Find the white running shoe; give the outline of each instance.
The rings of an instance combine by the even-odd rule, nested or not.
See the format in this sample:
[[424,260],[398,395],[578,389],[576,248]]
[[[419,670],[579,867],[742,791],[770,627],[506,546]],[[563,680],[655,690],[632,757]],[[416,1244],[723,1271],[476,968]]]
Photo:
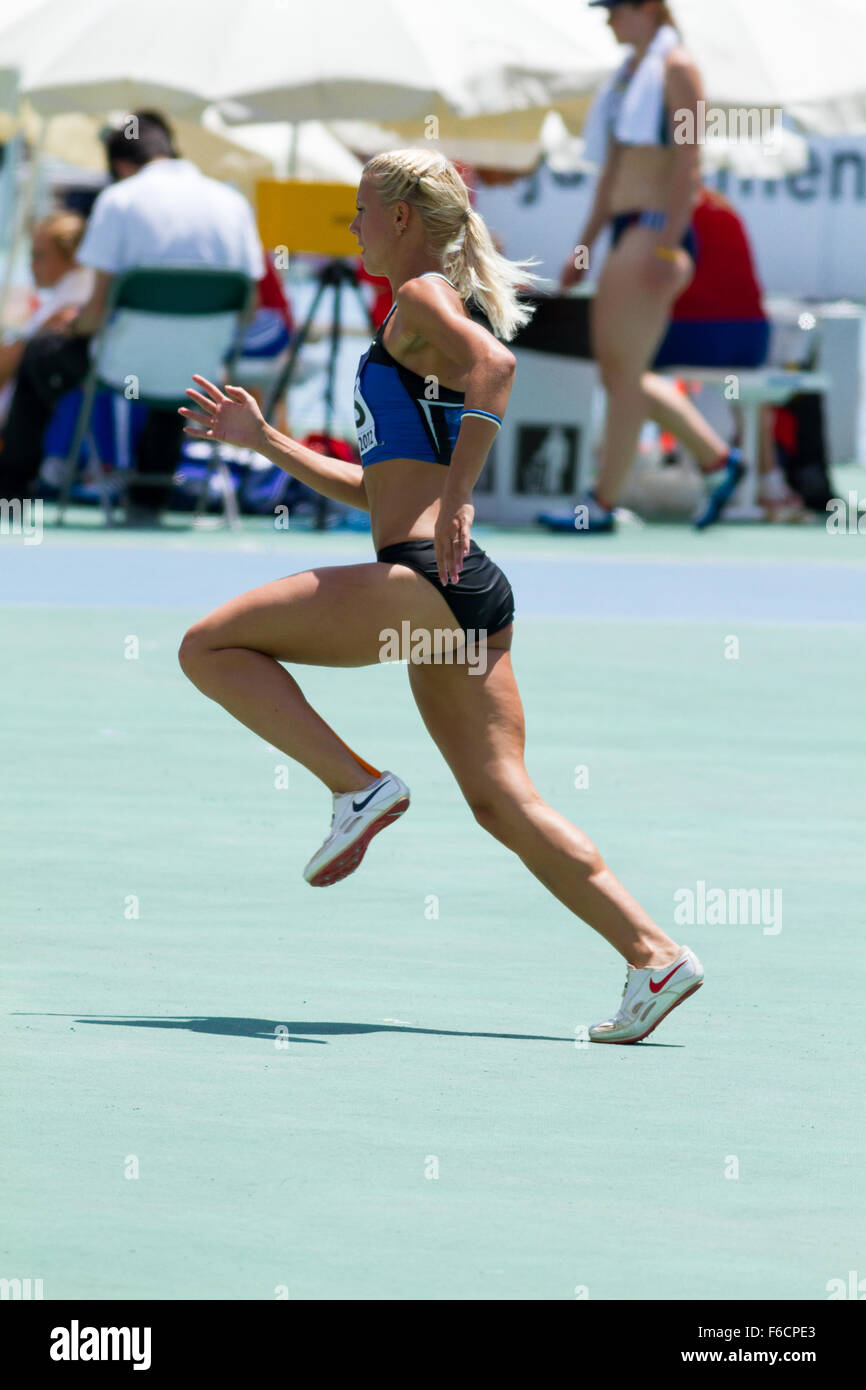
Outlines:
[[304,869],[304,877],[311,886],[327,886],[349,875],[358,867],[373,836],[396,820],[409,807],[410,789],[395,775],[386,771],[378,779],[359,791],[332,794],[334,808],[329,836]]
[[639,1042],[650,1034],[668,1014],[701,986],[704,976],[703,967],[690,948],[683,946],[675,959],[662,967],[638,969],[628,964],[626,981],[618,1013],[612,1018],[589,1028],[589,1037],[593,1042],[628,1043]]

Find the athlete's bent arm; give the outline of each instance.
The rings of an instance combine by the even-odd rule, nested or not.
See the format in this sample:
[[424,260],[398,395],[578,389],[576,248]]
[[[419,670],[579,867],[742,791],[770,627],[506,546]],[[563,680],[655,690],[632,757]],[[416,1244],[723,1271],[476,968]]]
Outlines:
[[307,486],[329,498],[369,512],[369,507],[361,465],[321,454],[280,433],[272,425],[264,424],[261,441],[257,448],[270,461]]
[[444,494],[470,498],[504,415],[516,372],[516,362],[512,353],[496,344],[495,355],[482,357],[474,364],[468,376],[464,399],[464,414],[447,473]]
[[442,287],[419,278],[403,284],[396,295],[403,329],[430,343],[465,376],[464,416],[445,479],[434,538],[440,581],[445,584],[458,581],[463,558],[469,552],[470,529],[474,513],[471,497],[508,402],[516,366],[514,355],[487,330],[458,308]]
[[[434,535],[434,540],[440,583],[458,582],[464,558],[470,551],[470,528],[475,515],[472,494],[498,429],[512,385],[516,364],[512,354],[507,353],[508,361],[501,359],[494,371],[484,362],[471,372],[465,398],[467,412],[471,409],[469,402],[476,399],[496,403],[498,410],[490,411],[478,406],[479,413],[464,415],[446,474]],[[476,372],[484,387],[473,389],[473,378]]]
[[227,384],[224,392],[204,377],[193,375],[201,390],[188,388],[186,393],[199,409],[180,408],[179,412],[190,421],[183,432],[195,437],[221,441],[253,449],[302,483],[329,498],[369,512],[369,507],[361,465],[321,454],[282,434],[265,421],[254,398],[242,388]]

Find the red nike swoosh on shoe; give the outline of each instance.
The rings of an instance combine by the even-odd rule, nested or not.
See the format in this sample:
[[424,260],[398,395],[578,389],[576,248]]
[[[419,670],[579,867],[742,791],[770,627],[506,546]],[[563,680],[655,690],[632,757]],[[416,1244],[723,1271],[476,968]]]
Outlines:
[[686,962],[685,958],[660,982],[657,984],[651,980],[649,984],[650,991],[655,994],[659,992],[668,982],[672,977]]

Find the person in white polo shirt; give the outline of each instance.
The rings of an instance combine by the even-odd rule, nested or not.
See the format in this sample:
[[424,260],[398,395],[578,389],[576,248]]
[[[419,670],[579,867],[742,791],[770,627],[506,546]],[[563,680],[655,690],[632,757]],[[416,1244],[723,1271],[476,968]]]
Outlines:
[[[10,408],[0,465],[0,495],[26,497],[40,467],[42,432],[59,397],[83,379],[88,369],[88,341],[100,324],[112,278],[125,270],[145,266],[208,266],[244,271],[256,282],[264,275],[264,258],[251,207],[239,192],[202,174],[194,164],[176,155],[169,126],[157,112],[139,112],[105,136],[107,160],[115,182],[98,194],[76,259],[94,271],[94,293],[76,317],[58,333],[41,335],[26,348],[19,370],[17,387]],[[151,410],[138,443],[137,468],[143,473],[171,473],[178,460],[184,422],[175,411]],[[171,489],[154,486],[130,487],[128,519],[136,525],[156,521]]]

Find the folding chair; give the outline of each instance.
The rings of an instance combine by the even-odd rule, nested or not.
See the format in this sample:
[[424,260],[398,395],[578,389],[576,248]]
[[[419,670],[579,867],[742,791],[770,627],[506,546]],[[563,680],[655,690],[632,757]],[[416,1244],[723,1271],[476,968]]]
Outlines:
[[[82,404],[71,445],[66,458],[58,501],[57,525],[63,522],[82,444],[87,435],[96,391],[100,388],[118,391],[149,406],[171,411],[189,403],[185,393],[194,371],[215,381],[231,378],[241,339],[238,327],[249,315],[256,284],[242,272],[208,267],[155,267],[133,269],[116,276],[111,284],[104,318],[91,350],[91,367],[82,389]],[[233,478],[214,440],[192,520],[197,520],[204,508],[213,474],[220,475],[225,516],[231,527],[240,524]],[[136,470],[121,470],[115,480],[125,501],[131,484],[164,486],[173,483],[174,474],[143,474]],[[113,521],[107,488],[102,501],[108,525]]]
[[663,369],[662,375],[717,389],[726,396],[731,383],[735,380],[737,387],[736,403],[741,407],[743,419],[743,453],[748,469],[723,516],[724,522],[763,520],[765,512],[757,503],[759,481],[760,443],[760,410],[763,405],[783,405],[795,395],[804,392],[826,395],[832,383],[826,374],[814,371],[773,367],[741,368],[670,366]]

